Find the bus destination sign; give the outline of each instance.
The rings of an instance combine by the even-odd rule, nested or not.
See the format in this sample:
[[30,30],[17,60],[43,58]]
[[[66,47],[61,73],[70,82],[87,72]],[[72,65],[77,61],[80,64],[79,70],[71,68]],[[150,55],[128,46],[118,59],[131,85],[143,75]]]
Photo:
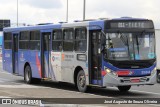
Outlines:
[[111,22],[110,25],[111,28],[147,28],[145,29],[153,28],[153,23],[150,21],[125,21],[121,22],[123,21],[120,21],[116,22]]

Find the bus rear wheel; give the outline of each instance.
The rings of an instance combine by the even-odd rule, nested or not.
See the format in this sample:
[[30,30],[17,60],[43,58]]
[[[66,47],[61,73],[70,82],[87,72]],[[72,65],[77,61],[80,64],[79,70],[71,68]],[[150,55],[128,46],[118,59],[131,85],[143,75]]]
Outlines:
[[77,87],[80,92],[84,92],[88,91],[88,87],[89,88],[86,84],[86,79],[85,74],[83,70],[81,70],[78,72],[77,79]]
[[118,86],[119,91],[122,92],[126,92],[130,90],[131,86]]
[[37,84],[41,82],[41,80],[42,79],[32,78],[32,73],[31,69],[29,65],[28,64],[25,68],[24,77],[25,82],[28,84],[32,84],[33,83]]
[[31,84],[33,82],[32,73],[31,69],[29,65],[28,64],[25,68],[24,77],[24,79],[27,84]]

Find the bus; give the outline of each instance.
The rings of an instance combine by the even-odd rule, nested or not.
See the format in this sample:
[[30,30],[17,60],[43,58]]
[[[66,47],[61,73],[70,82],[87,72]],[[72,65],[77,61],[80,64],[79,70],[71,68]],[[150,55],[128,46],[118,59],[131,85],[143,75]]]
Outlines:
[[160,55],[159,57],[160,52],[160,48],[158,47],[159,45],[159,41],[157,40],[160,40],[160,36],[159,38],[160,33],[160,29],[155,29],[156,41],[156,51],[157,59],[156,57],[157,61],[157,83],[160,83]]
[[33,26],[29,26],[10,28],[4,28],[3,47],[3,69],[8,72],[15,75],[23,76],[26,83],[30,84],[33,83],[38,83],[42,80],[49,80],[58,82],[62,82],[73,83],[77,87],[80,92],[84,92],[88,91],[92,87],[116,87],[120,90],[118,91],[127,92],[133,85],[137,86],[142,85],[154,85],[156,82],[156,65],[155,42],[155,34],[154,25],[152,20],[139,18],[121,17],[123,18],[106,19],[101,19],[78,21],[71,23],[47,24],[42,24]]

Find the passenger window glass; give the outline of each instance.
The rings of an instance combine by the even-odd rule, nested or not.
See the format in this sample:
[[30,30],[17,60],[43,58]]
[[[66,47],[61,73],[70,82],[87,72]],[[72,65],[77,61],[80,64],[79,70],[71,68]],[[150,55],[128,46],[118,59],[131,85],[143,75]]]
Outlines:
[[30,47],[29,45],[30,49],[31,50],[40,50],[40,31],[31,31],[30,36]]
[[86,28],[77,28],[75,31],[76,40],[75,41],[75,51],[86,51],[87,47],[87,33],[85,32],[87,32]]
[[62,49],[62,30],[55,30],[54,32],[53,30],[52,41],[52,50],[55,51],[61,51]]
[[7,49],[12,49],[12,33],[8,32],[6,33],[4,33],[4,48]]
[[73,51],[74,43],[74,30],[72,29],[68,29],[64,30],[64,34],[63,32],[64,36],[63,34],[64,38],[63,45],[63,50],[66,51]]
[[22,31],[21,33],[20,31],[19,44],[19,49],[29,49],[29,38],[30,34],[29,33],[31,32],[27,31]]

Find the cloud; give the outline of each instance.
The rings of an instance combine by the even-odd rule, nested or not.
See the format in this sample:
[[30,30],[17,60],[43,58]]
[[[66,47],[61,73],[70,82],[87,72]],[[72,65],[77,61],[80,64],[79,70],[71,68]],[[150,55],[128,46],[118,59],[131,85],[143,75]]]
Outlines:
[[5,4],[14,3],[15,2],[16,4],[16,0],[0,0],[0,3],[4,5]]
[[[86,19],[108,18],[114,18],[126,16],[132,17],[153,19],[152,20],[154,21],[156,28],[160,28],[160,20],[159,22],[160,13],[159,15],[160,10],[159,6],[160,2],[160,0],[136,0],[132,1],[128,0],[86,0]],[[65,21],[66,19],[66,0],[18,0],[19,2],[19,22],[22,23],[32,24],[50,22],[56,23],[61,21]],[[17,7],[16,9],[17,0],[0,0],[1,1],[0,6],[0,19],[5,19],[3,18],[11,19],[11,20],[14,24],[16,21]],[[75,20],[82,20],[83,18],[83,0],[68,0],[69,1],[69,22],[73,22]]]
[[28,5],[32,7],[39,8],[48,9],[61,8],[62,6],[62,4],[60,0],[24,0],[19,2],[24,5]]
[[[101,0],[101,2],[98,1],[100,0],[95,0],[95,2],[90,1],[92,0],[88,0],[87,5],[88,3],[88,14],[96,12],[102,13],[100,12],[105,12],[111,15],[116,16],[139,16],[139,17],[144,15],[145,14],[149,12],[153,9],[154,0],[151,1],[152,0],[136,0],[132,1],[124,0]],[[89,3],[90,3],[92,2],[92,5],[89,5]],[[158,6],[157,9],[159,9]],[[155,0],[156,1],[158,0]]]
[[89,18],[95,18],[104,17],[111,18],[127,16],[131,17],[142,18],[146,18],[154,20],[155,24],[155,26],[160,28],[160,26],[158,26],[160,22],[158,17],[160,17],[159,15],[160,9],[158,5],[160,4],[160,0],[136,0],[132,1],[128,0],[104,0],[98,1],[100,0],[94,0],[94,3],[93,0],[86,0],[87,2],[86,7],[87,5],[86,14],[87,12],[86,16]]

